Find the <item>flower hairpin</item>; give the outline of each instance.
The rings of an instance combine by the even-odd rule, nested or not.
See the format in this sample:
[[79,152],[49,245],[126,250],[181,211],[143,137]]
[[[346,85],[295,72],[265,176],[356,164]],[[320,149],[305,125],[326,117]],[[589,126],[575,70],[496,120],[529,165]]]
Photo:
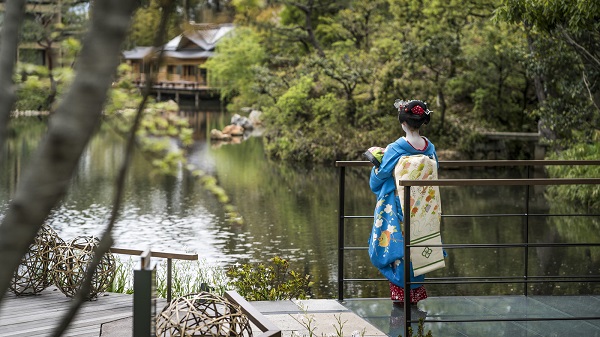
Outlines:
[[416,115],[422,115],[426,112],[425,111],[421,106],[417,105],[415,105],[411,110],[412,113]]
[[394,103],[394,107],[398,109],[399,111],[401,107],[406,105],[406,102],[405,101],[400,99],[396,99]]
[[[421,101],[414,100],[408,101],[409,102],[400,99],[396,99],[394,103],[394,105],[398,110],[399,111],[403,111],[406,113],[411,113],[420,116],[424,114],[428,115],[432,112],[428,109],[424,109],[421,105],[417,104],[416,104],[411,108],[408,107],[414,102],[416,103]],[[427,106],[426,103],[421,103],[426,106]]]

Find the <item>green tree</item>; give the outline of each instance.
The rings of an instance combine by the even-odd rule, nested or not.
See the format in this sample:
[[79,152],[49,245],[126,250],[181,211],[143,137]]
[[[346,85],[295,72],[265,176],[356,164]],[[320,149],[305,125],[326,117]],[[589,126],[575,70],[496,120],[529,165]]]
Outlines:
[[[236,108],[245,105],[264,110],[267,121],[266,149],[271,156],[293,160],[326,160],[358,158],[361,149],[371,147],[373,138],[388,143],[398,137],[400,130],[393,122],[395,114],[392,104],[396,98],[427,100],[435,113],[432,125],[436,131],[432,140],[439,146],[462,147],[456,143],[458,133],[465,135],[459,139],[475,139],[467,135],[483,127],[508,131],[527,131],[532,129],[536,116],[523,113],[537,108],[525,34],[513,25],[496,23],[490,19],[501,0],[442,1],[394,0],[323,2],[308,0],[294,2],[284,1],[234,0],[237,27],[251,27],[266,56],[261,64],[238,70],[244,79],[241,83],[228,82],[225,92]],[[213,69],[239,57],[237,53],[222,52],[214,61]],[[340,142],[333,132],[343,133],[345,141]]]
[[389,8],[386,1],[378,0],[376,1],[352,1],[348,8],[345,8],[339,11],[336,16],[322,18],[322,22],[317,28],[317,34],[325,43],[329,43],[338,48],[340,44],[349,48],[370,51],[373,40],[377,38],[377,34],[380,29],[381,25],[386,24],[386,19],[390,19]]
[[534,108],[535,96],[532,80],[528,77],[526,58],[528,53],[524,36],[518,28],[508,24],[478,25],[466,33],[464,39],[464,63],[470,65],[462,70],[455,78],[449,81],[448,86],[449,92],[454,101],[465,101],[471,103],[473,113],[465,117],[478,119],[480,128],[503,131],[538,131],[534,119],[526,112]]
[[561,0],[538,1],[504,0],[503,5],[498,12],[498,18],[513,23],[519,24],[525,29],[531,56],[531,68],[540,107],[536,112],[541,121],[540,130],[550,141],[557,140],[557,145],[564,146],[579,138],[590,139],[594,131],[600,128],[600,91],[597,85],[600,74],[600,52],[597,47],[600,42],[600,25],[597,19],[600,14],[600,4],[594,1],[572,2]]
[[229,99],[239,94],[243,99],[248,97],[254,95],[253,86],[255,75],[252,67],[262,65],[265,61],[266,55],[261,43],[259,35],[251,28],[239,27],[231,35],[223,39],[217,46],[217,52],[214,57],[208,60],[205,64],[210,76],[211,85],[217,85],[220,89],[221,99]]
[[463,39],[468,27],[475,26],[480,22],[488,19],[492,16],[493,2],[484,0],[467,2],[455,0],[449,1],[410,1],[390,0],[390,6],[394,15],[394,21],[401,37],[403,62],[407,63],[408,77],[426,81],[430,85],[424,86],[421,95],[422,99],[435,98],[438,112],[439,123],[438,132],[444,132],[446,115],[449,104],[447,94],[448,82],[454,78],[464,66]]
[[[562,203],[566,203],[572,205],[579,205],[590,211],[600,209],[600,186],[596,185],[556,185],[554,186],[549,186],[547,195],[552,202],[557,204]],[[597,132],[595,136],[589,144],[576,144],[569,149],[557,154],[550,155],[551,159],[562,160],[571,160],[575,159],[584,160],[596,160],[600,154],[600,132]],[[560,178],[594,178],[600,176],[600,167],[579,165],[580,166],[554,166],[548,167],[549,176]]]
[[357,111],[357,97],[356,93],[357,89],[361,89],[365,90],[367,95],[371,93],[366,86],[360,87],[361,84],[366,85],[370,84],[373,76],[374,68],[370,58],[368,54],[359,51],[340,54],[334,52],[330,54],[328,58],[323,59],[317,58],[313,58],[312,66],[316,67],[316,70],[327,77],[331,82],[329,86],[333,92],[337,93],[336,97],[342,97],[346,100],[345,105],[348,119],[346,122],[353,126],[357,126],[358,122]]
[[[163,5],[161,0],[149,0],[147,5],[138,9],[135,13],[127,40],[126,45],[129,49],[138,46],[152,46],[154,43],[155,35],[160,23]],[[179,23],[182,21],[174,19],[169,20],[167,31],[168,38],[172,38],[182,33],[183,30],[187,22]]]
[[[173,174],[180,165],[185,163],[185,149],[193,143],[193,131],[190,127],[187,119],[178,115],[179,107],[174,101],[158,102],[151,100],[146,103],[146,108],[143,113],[137,133],[137,144],[153,167],[154,173],[166,175]],[[128,65],[120,65],[119,70],[119,77],[115,79],[108,102],[104,110],[104,121],[118,133],[126,137],[134,122],[138,107],[143,98],[138,89],[128,80],[126,75],[130,70]],[[173,139],[184,148],[173,149],[172,144]]]
[[24,21],[23,34],[23,42],[36,43],[44,52],[45,59],[44,63],[48,70],[47,76],[50,84],[49,94],[44,102],[39,108],[49,110],[58,93],[58,82],[55,77],[54,71],[57,66],[62,66],[57,58],[62,52],[62,42],[71,39],[79,39],[85,28],[89,19],[87,13],[89,3],[81,0],[64,0],[58,2],[39,4],[34,4],[29,12],[30,14],[30,19]]

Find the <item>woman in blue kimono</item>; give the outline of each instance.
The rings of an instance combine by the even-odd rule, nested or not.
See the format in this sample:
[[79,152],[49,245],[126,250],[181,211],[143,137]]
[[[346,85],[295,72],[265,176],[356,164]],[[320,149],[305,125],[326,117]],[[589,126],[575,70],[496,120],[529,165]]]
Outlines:
[[[398,110],[398,119],[406,135],[387,146],[379,167],[373,167],[370,177],[370,188],[377,196],[377,204],[375,210],[375,220],[369,244],[369,254],[372,262],[390,282],[391,299],[395,301],[404,302],[403,278],[404,262],[403,235],[400,230],[403,217],[400,201],[396,193],[396,186],[393,173],[398,160],[403,156],[422,154],[434,158],[438,161],[434,145],[426,138],[419,135],[419,128],[430,121],[431,113],[425,102],[419,100],[403,101],[397,99],[394,105]],[[411,262],[411,280],[410,300],[413,304],[428,297],[423,285],[418,283],[424,281],[424,274],[414,278]]]

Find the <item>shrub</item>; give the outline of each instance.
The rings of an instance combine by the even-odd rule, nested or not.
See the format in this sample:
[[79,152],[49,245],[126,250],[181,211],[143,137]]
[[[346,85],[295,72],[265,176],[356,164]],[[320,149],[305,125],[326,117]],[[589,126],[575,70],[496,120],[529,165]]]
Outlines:
[[232,284],[239,294],[249,301],[276,300],[293,299],[291,298],[304,299],[308,298],[309,289],[312,284],[310,281],[310,275],[304,275],[289,269],[289,262],[279,257],[275,257],[271,259],[269,264],[246,264],[232,267],[227,271],[227,275],[232,279]]
[[50,93],[49,81],[45,80],[41,80],[38,76],[29,76],[26,81],[22,83],[17,92],[17,99],[15,103],[15,110],[25,111],[30,110],[39,110],[46,109],[46,100]]
[[[600,186],[596,185],[559,185],[555,186],[548,186],[547,195],[550,200],[556,202],[567,202],[571,203],[575,202],[582,206],[594,209],[600,208]],[[574,165],[570,166],[564,165],[562,166],[549,166],[548,171],[549,175],[554,178],[594,178],[600,176],[600,167],[592,165]],[[600,155],[600,144],[596,141],[588,144],[578,144],[556,155],[551,156],[550,159],[567,160],[596,160]]]

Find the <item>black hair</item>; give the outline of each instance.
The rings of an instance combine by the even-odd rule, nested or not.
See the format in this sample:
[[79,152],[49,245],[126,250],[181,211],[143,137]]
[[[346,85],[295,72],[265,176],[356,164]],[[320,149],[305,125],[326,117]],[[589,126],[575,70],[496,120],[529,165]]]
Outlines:
[[398,119],[401,124],[406,122],[409,127],[413,129],[418,129],[424,124],[428,124],[431,118],[432,111],[430,111],[426,103],[420,100],[412,100],[408,101],[396,100],[394,105],[398,110]]

